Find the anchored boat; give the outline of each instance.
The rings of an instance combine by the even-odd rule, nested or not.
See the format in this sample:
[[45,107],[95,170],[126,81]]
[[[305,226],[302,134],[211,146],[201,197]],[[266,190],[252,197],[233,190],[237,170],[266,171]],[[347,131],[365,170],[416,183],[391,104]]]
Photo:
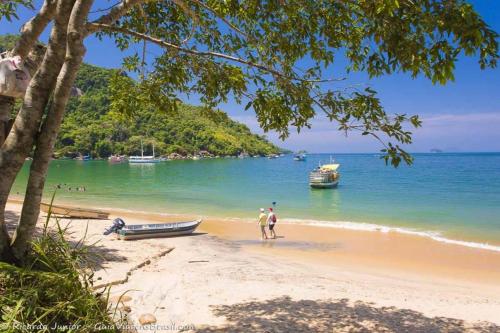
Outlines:
[[122,219],[118,218],[114,220],[114,221],[112,226],[104,232],[104,235],[108,235],[112,233],[116,233],[120,239],[125,240],[160,237],[167,237],[185,235],[193,233],[198,226],[202,221],[201,219],[190,221],[170,223],[149,224],[127,225],[125,223]]
[[309,185],[313,188],[333,188],[337,186],[339,181],[340,175],[337,171],[340,165],[340,164],[331,163],[331,164],[320,165],[314,170],[310,173],[309,178]]
[[127,160],[125,156],[123,155],[111,155],[108,159],[109,162],[112,163],[121,163],[126,161]]
[[300,154],[296,154],[293,159],[296,161],[306,161],[306,154],[304,153]]
[[143,163],[141,164],[148,163],[159,163],[160,161],[159,159],[155,158],[155,147],[153,143],[153,155],[149,156],[144,156],[143,143],[141,139],[141,155],[139,156],[129,156],[128,161],[128,162],[132,164],[136,164]]

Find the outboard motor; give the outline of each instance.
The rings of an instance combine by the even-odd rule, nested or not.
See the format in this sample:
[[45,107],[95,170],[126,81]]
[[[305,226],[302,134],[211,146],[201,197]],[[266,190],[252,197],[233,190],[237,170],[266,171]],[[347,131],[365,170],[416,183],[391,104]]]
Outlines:
[[125,226],[125,222],[120,218],[117,218],[113,220],[113,225],[104,231],[106,232],[102,233],[105,235],[110,235],[108,234],[114,233],[120,230]]

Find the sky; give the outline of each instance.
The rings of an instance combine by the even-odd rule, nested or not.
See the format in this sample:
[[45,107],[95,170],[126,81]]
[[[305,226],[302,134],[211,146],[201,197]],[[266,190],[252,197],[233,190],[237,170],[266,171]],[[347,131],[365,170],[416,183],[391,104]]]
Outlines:
[[[500,68],[481,70],[475,58],[461,57],[456,65],[455,82],[449,82],[445,86],[435,85],[425,78],[412,79],[408,74],[396,74],[370,79],[363,73],[350,74],[349,82],[372,87],[377,91],[385,109],[389,113],[419,114],[423,122],[423,127],[413,130],[413,144],[407,149],[412,152],[427,152],[431,149],[440,149],[447,152],[483,152],[500,151]],[[309,152],[327,152],[350,153],[375,152],[381,149],[380,143],[369,137],[351,134],[347,137],[336,129],[336,125],[319,116],[313,120],[311,129],[304,129],[298,134],[292,128],[290,137],[284,141],[280,140],[276,133],[263,133],[258,124],[251,110],[244,111],[245,104],[239,105],[232,101],[219,106],[235,120],[245,123],[255,132],[266,134],[268,138],[279,146],[293,150],[305,149]],[[92,64],[110,68],[119,68],[124,55],[136,52],[134,49],[124,53],[115,48],[113,43],[102,42],[94,38],[89,38],[86,42],[87,51],[85,61]],[[470,0],[474,7],[493,30],[500,32],[500,0]],[[17,33],[23,23],[33,15],[33,11],[22,9],[19,13],[20,20],[11,22],[0,21],[0,34]],[[190,98],[182,97],[187,103],[200,104],[195,96]],[[96,1],[96,6],[106,7],[109,1]],[[48,37],[47,32],[42,35],[41,40],[46,41]],[[42,1],[35,1],[37,9]]]

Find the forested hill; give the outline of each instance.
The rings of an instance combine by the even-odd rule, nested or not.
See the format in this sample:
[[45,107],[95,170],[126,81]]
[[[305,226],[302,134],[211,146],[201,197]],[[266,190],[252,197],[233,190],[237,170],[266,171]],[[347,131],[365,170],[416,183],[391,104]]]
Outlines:
[[[216,112],[209,116],[199,107],[184,104],[180,105],[178,114],[168,115],[160,111],[137,111],[132,118],[120,117],[109,112],[110,99],[109,80],[115,71],[85,64],[80,69],[75,85],[78,89],[78,96],[71,97],[55,149],[55,156],[60,157],[73,157],[81,153],[104,158],[112,154],[136,155],[140,153],[141,140],[143,141],[145,154],[150,154],[154,142],[156,155],[167,155],[174,152],[183,155],[191,155],[206,151],[214,155],[236,155],[243,152],[253,155],[265,155],[279,152],[279,148],[269,142],[261,136],[252,133],[247,126],[232,120],[224,112]],[[11,41],[12,37],[0,36],[0,49],[12,46],[1,45]]]
[[156,154],[166,155],[175,152],[182,155],[195,154],[201,151],[207,151],[215,155],[236,155],[243,152],[253,155],[262,155],[279,152],[279,149],[260,136],[252,133],[247,126],[232,120],[223,112],[218,112],[213,116],[207,116],[201,108],[184,104],[179,107],[179,113],[172,115],[167,115],[160,111],[137,111],[131,119],[117,116],[108,112],[110,102],[108,84],[113,71],[89,65],[83,65],[76,81],[75,86],[81,90],[82,96],[71,98],[56,146],[56,154],[60,156],[71,156],[77,153],[90,154],[95,157],[106,157],[112,154],[121,154],[130,155],[140,153],[140,141],[144,142],[145,153],[150,154],[154,142]]

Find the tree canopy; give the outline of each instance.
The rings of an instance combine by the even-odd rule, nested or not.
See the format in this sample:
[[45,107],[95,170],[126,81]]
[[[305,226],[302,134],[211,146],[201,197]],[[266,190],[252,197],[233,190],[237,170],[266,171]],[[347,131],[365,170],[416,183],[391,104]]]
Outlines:
[[[119,48],[124,49],[141,39],[165,48],[165,52],[154,59],[151,72],[143,82],[141,91],[151,100],[173,109],[178,93],[199,94],[203,103],[210,107],[227,100],[231,96],[254,110],[260,125],[265,131],[275,130],[285,139],[292,128],[310,127],[310,120],[319,113],[323,113],[342,131],[360,131],[365,135],[371,135],[383,142],[387,159],[397,166],[403,157],[409,163],[411,158],[400,146],[391,142],[411,144],[411,128],[421,125],[417,115],[406,115],[403,111],[395,115],[387,115],[374,89],[343,83],[344,75],[352,71],[363,71],[374,77],[403,71],[414,77],[421,75],[441,85],[452,79],[455,63],[460,54],[477,55],[480,67],[495,67],[498,57],[497,34],[480,18],[471,5],[463,1],[403,0],[333,1],[176,1],[149,1],[111,25],[97,21],[90,28],[101,29],[98,36],[111,35]],[[140,53],[123,59],[125,68],[141,73],[143,62]],[[339,74],[332,72],[333,66],[338,58],[347,58],[347,67]],[[134,103],[125,103],[124,108]]]

